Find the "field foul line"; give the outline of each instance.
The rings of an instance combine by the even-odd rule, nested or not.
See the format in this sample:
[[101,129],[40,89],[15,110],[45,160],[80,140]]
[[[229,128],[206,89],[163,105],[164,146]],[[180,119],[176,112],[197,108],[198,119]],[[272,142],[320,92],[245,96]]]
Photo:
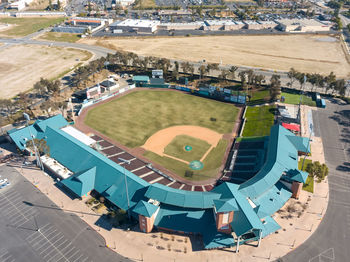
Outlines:
[[207,151],[202,157],[200,160],[200,162],[203,162],[204,160],[213,148],[215,148],[214,144],[213,146],[212,144],[211,146]]
[[164,153],[161,155],[168,157],[168,158],[172,158],[173,159],[184,163],[188,165],[189,165],[189,162],[179,158],[168,155]]

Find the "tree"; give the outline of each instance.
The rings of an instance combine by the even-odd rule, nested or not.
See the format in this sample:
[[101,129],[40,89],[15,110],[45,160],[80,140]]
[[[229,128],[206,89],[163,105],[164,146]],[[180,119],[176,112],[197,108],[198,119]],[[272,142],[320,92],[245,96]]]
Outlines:
[[238,67],[236,66],[231,66],[229,70],[229,71],[231,78],[231,79],[235,79],[235,73],[238,69]]
[[5,111],[5,115],[7,118],[9,122],[11,118],[11,116],[14,112],[15,108],[15,104],[13,103],[11,99],[0,99],[0,108],[4,109],[6,109],[2,111]]
[[254,71],[251,69],[250,69],[246,71],[247,75],[247,83],[248,85],[252,85],[253,83],[254,75]]
[[190,64],[189,62],[188,69],[189,73],[190,71],[192,78],[194,74],[194,69],[195,71],[193,64]]
[[327,93],[329,89],[333,89],[334,88],[334,84],[336,80],[336,75],[332,72],[327,76],[325,77],[326,89],[326,93]]
[[228,75],[229,75],[229,71],[226,69],[222,69],[220,74],[219,77],[220,78],[224,80],[226,80]]
[[57,0],[57,10],[61,10],[61,4],[60,0]]
[[182,61],[181,66],[183,73],[187,74],[189,71],[189,62],[183,62]]
[[289,82],[291,89],[293,86],[293,84],[296,79],[297,71],[293,68],[291,68],[288,73],[289,74],[287,74],[290,80],[290,84]]
[[280,75],[273,74],[271,77],[270,82],[270,96],[273,101],[277,99],[278,95],[280,95],[281,91],[281,86]]
[[27,140],[26,144],[26,148],[28,148],[32,151],[34,152],[33,141],[38,151],[39,155],[45,155],[50,156],[50,148],[47,144],[47,142],[43,139],[39,139],[35,138],[32,140]]
[[203,78],[204,74],[205,74],[207,69],[205,65],[201,65],[198,69],[200,75],[200,79]]
[[257,88],[261,87],[262,82],[265,80],[265,76],[263,75],[255,75],[253,80],[253,84],[255,88]]
[[241,85],[243,89],[246,85],[246,71],[242,71],[238,73],[238,77],[239,77],[241,81]]
[[46,85],[43,84],[41,80],[44,79],[42,77],[40,81],[39,81],[35,83],[33,87],[35,91],[36,90],[40,95],[41,98],[46,91],[47,93],[47,90]]
[[306,77],[305,73],[297,72],[295,76],[295,77],[299,83],[300,85],[300,91],[302,90],[306,80],[307,80]]

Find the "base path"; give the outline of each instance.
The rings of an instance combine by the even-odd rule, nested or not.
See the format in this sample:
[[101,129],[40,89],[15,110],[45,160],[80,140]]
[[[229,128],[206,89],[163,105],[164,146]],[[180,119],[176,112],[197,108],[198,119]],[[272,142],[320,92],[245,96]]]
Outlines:
[[222,138],[223,135],[204,127],[187,125],[185,126],[175,126],[160,130],[151,136],[142,147],[143,148],[149,151],[151,151],[161,156],[164,156],[164,150],[167,145],[177,136],[181,135],[185,135],[200,139],[205,141],[211,145],[212,147],[216,147],[218,143]]

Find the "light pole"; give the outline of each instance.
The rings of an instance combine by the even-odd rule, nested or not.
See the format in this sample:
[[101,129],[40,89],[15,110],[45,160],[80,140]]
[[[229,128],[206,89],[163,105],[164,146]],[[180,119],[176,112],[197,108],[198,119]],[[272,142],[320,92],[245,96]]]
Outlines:
[[310,133],[307,146],[307,154],[305,154],[302,164],[302,166],[301,170],[303,170],[305,160],[306,156],[308,153],[308,151],[310,143],[311,137],[313,130],[313,125],[314,124],[310,123]]
[[33,144],[34,151],[36,158],[37,166],[39,166],[43,171],[43,167],[40,160],[40,154],[39,156],[37,148],[34,141],[34,140],[29,124],[30,118],[28,114],[27,113],[23,113],[23,117],[24,117],[26,121],[26,125],[29,131],[30,136]]
[[[128,211],[127,209],[128,214],[129,222],[130,220],[130,206],[129,195],[128,191],[127,178],[126,173],[125,169],[126,170],[124,166],[123,165],[124,175],[125,182],[126,192],[127,197]],[[126,160],[122,158],[118,158],[118,160],[126,164],[130,165],[130,160]]]

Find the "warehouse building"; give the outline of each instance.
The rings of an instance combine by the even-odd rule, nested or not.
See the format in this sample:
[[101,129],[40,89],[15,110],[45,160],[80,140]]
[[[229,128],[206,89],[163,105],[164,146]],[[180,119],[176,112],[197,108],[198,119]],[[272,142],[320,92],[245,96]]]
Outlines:
[[288,32],[313,32],[324,31],[328,31],[330,30],[332,25],[328,23],[326,23],[313,19],[281,19],[283,20],[278,20],[274,21],[278,24],[278,28],[283,31]]
[[156,32],[161,21],[145,20],[131,19],[127,19],[123,21],[117,21],[113,23],[110,25],[110,29],[112,32],[116,31],[121,30],[121,32],[128,32],[147,33],[151,33]]

